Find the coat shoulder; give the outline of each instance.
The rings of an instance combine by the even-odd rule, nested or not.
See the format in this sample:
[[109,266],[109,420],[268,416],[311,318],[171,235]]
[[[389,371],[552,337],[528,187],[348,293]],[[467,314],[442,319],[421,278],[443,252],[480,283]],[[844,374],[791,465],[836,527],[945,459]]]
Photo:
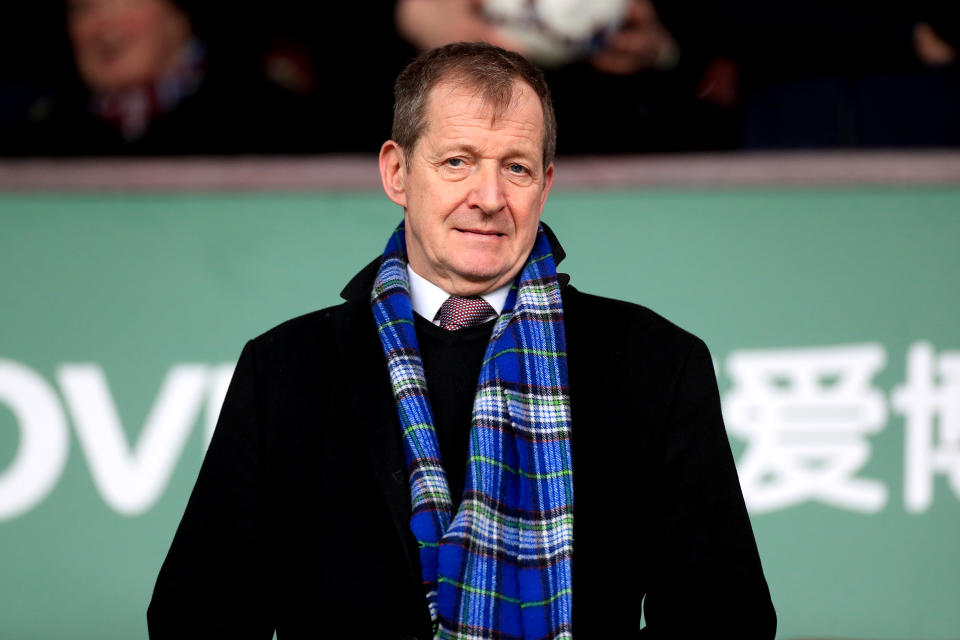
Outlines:
[[310,345],[320,342],[327,343],[338,332],[358,321],[359,310],[354,303],[345,302],[340,304],[313,311],[287,320],[267,330],[252,340],[253,345],[260,350],[284,351],[290,349],[301,350]]
[[248,344],[246,350],[256,363],[256,368],[283,384],[291,384],[292,380],[304,375],[325,377],[354,358],[358,348],[370,342],[370,335],[376,341],[376,332],[369,306],[346,302],[311,312],[282,322],[251,340]]
[[563,302],[567,325],[577,335],[587,335],[602,343],[616,343],[620,348],[648,352],[654,352],[675,357],[681,357],[696,348],[707,348],[701,339],[648,307],[630,302],[583,292],[569,285],[564,291]]

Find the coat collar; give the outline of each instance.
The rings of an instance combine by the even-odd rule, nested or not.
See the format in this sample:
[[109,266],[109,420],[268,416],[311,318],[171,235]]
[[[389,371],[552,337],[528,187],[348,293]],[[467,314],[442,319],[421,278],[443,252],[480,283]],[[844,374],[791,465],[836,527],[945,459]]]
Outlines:
[[[341,298],[351,302],[368,301],[382,259],[379,255],[351,279],[341,292]],[[546,223],[540,222],[551,248],[555,264],[558,265],[566,256],[565,252],[551,228]],[[565,288],[570,278],[568,274],[557,273],[561,289]]]

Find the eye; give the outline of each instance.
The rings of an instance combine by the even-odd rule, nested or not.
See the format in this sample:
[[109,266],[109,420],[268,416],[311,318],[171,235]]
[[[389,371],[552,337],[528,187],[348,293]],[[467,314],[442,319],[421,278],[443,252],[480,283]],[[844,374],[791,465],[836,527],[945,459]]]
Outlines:
[[518,163],[513,163],[508,166],[508,171],[513,174],[518,175],[525,175],[529,173],[528,169],[525,166]]
[[452,168],[459,168],[465,165],[463,158],[458,157],[448,158],[445,162],[448,166]]

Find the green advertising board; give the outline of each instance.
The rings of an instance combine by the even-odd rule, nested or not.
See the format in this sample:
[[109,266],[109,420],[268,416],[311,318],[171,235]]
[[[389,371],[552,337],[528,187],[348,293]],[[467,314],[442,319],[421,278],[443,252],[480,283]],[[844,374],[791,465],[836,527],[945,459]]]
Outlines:
[[[871,188],[573,191],[553,193],[545,215],[569,254],[562,266],[579,289],[645,304],[706,340],[716,364],[727,425],[779,620],[779,638],[815,637],[933,639],[960,638],[960,258],[960,187]],[[152,586],[198,470],[232,366],[245,340],[292,316],[337,303],[341,286],[380,250],[401,212],[378,193],[256,193],[0,195],[0,639],[146,638],[145,612]]]

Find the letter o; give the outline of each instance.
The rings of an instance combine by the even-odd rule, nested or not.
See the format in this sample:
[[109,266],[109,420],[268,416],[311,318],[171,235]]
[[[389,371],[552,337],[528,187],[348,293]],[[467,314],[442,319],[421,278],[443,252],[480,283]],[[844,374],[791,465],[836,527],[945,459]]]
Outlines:
[[51,386],[38,374],[31,369],[17,362],[0,358],[0,403],[9,407],[15,416],[20,431],[20,444],[12,462],[0,475],[0,521],[14,518],[29,510],[46,497],[61,476],[67,460],[69,441],[67,422],[61,403]]

